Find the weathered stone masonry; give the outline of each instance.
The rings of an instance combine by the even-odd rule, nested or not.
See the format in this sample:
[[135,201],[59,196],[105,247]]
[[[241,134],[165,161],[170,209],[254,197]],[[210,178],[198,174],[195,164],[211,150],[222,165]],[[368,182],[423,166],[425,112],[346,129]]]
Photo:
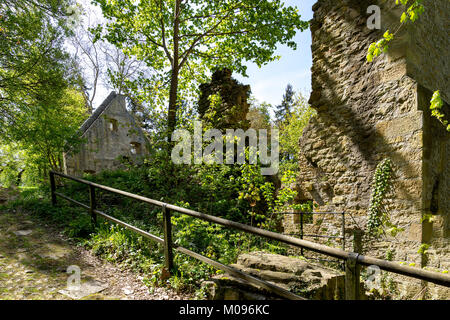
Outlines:
[[[446,270],[450,268],[449,254],[450,250],[450,135],[440,123],[430,115],[429,103],[433,90],[440,90],[444,101],[450,101],[448,48],[449,44],[448,30],[450,7],[450,2],[446,0],[424,1],[426,12],[417,22],[404,29],[396,38],[388,53],[376,58],[373,63],[366,62],[366,53],[370,43],[378,40],[387,29],[394,30],[398,25],[401,11],[393,6],[395,1],[364,1],[320,0],[313,6],[314,16],[311,26],[313,43],[312,92],[309,103],[317,110],[317,116],[311,120],[300,140],[301,151],[300,160],[301,171],[299,178],[300,200],[313,200],[320,205],[319,210],[345,211],[351,214],[347,227],[364,229],[370,200],[372,178],[377,164],[384,158],[390,158],[394,165],[395,176],[392,191],[388,198],[386,207],[391,216],[392,221],[405,230],[394,239],[377,243],[365,253],[383,258],[387,249],[394,250],[394,260]],[[380,5],[382,13],[382,30],[369,30],[367,26],[367,7],[373,4]],[[427,256],[423,257],[417,252],[422,243],[430,244]],[[432,223],[421,221],[424,213],[433,213]],[[339,231],[339,225],[327,225],[327,232]],[[448,116],[449,105],[445,105],[444,109]]]
[[142,130],[136,123],[133,117],[126,109],[125,97],[112,92],[108,97],[95,111],[89,119],[87,119],[80,129],[81,136],[85,141],[78,150],[74,150],[65,154],[64,159],[65,173],[72,175],[81,175],[84,173],[98,173],[104,170],[110,170],[123,168],[123,160],[135,163],[139,163],[148,152],[148,141]]

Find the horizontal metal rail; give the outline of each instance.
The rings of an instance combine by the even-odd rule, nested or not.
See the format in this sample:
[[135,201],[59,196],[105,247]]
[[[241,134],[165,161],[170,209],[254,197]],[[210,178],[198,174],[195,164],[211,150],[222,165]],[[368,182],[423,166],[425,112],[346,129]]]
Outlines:
[[[325,238],[329,238],[344,239],[344,237],[340,236],[330,236],[326,235],[310,234],[303,234],[303,237],[312,237]],[[299,235],[296,233],[289,233],[285,235],[294,236]]]
[[[351,260],[358,264],[366,266],[377,266],[383,270],[445,286],[450,288],[450,276],[445,274],[430,271],[406,266],[393,262],[350,252],[305,240],[262,229],[214,216],[209,215],[144,197],[120,190],[63,174],[55,172],[50,173],[97,188],[151,204],[166,208],[170,210],[188,215],[206,221],[219,224],[224,226],[284,243],[295,246],[340,259]],[[59,196],[62,194],[56,193],[54,194]],[[84,208],[90,207],[83,205]]]
[[303,234],[303,237],[312,237],[325,238],[329,238],[344,239],[344,237],[342,236],[330,236],[326,235],[310,234]]
[[276,212],[280,214],[291,215],[297,215],[295,214],[301,215],[299,214],[306,215],[312,215],[329,214],[337,214],[341,215],[345,213],[346,212],[325,212],[327,211],[322,212],[318,211],[319,212],[307,212],[300,211],[298,212]]

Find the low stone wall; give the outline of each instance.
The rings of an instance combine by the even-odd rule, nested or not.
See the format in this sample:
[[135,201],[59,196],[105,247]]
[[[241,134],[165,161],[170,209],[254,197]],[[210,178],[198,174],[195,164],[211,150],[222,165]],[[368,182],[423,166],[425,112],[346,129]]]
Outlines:
[[[308,299],[319,300],[339,300],[344,299],[345,295],[344,288],[344,273],[328,268],[297,258],[293,258],[275,254],[271,254],[263,252],[253,252],[240,255],[236,264],[232,266],[244,272],[278,286]],[[247,284],[241,280],[227,274],[213,276],[209,281],[204,282],[203,286],[207,293],[208,299],[215,300],[254,300],[279,299],[281,298],[266,290]]]

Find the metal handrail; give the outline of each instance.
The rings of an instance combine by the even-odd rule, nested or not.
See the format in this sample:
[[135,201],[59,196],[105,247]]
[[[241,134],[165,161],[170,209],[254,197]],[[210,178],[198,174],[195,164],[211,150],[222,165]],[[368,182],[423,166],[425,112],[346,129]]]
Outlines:
[[[280,214],[291,215],[300,215],[300,239],[304,239],[304,237],[321,238],[338,239],[342,239],[342,250],[346,250],[346,243],[345,232],[346,234],[345,225],[345,218],[346,212],[322,211],[293,211],[289,212],[280,212]],[[317,234],[304,234],[304,215],[340,215],[342,219],[341,222],[342,225],[341,230],[341,236],[333,236]],[[304,248],[302,247],[300,252],[303,257],[304,255]],[[314,259],[332,262],[328,260],[314,258]],[[342,266],[345,268],[345,265]],[[334,262],[336,261],[331,261]]]
[[[393,262],[363,255],[358,253],[350,252],[305,240],[300,239],[255,227],[202,213],[127,192],[57,172],[51,171],[50,175],[52,203],[56,205],[56,196],[61,197],[90,211],[94,219],[94,215],[99,215],[111,221],[130,229],[164,245],[166,258],[172,250],[176,250],[238,276],[249,282],[263,287],[289,299],[305,299],[277,286],[243,273],[239,270],[229,266],[224,265],[186,249],[173,244],[158,237],[123,222],[95,209],[95,193],[91,195],[91,205],[88,206],[70,198],[56,191],[55,175],[65,178],[90,186],[91,190],[96,188],[114,193],[164,208],[168,214],[164,215],[166,219],[165,228],[165,239],[167,240],[166,235],[170,229],[170,211],[178,212],[196,218],[206,221],[219,224],[224,226],[288,244],[294,246],[308,249],[315,252],[340,259],[346,260],[351,265],[377,266],[383,270],[445,286],[450,288],[450,276],[445,274],[430,271],[406,266]],[[166,265],[170,271],[173,267],[166,260]],[[359,277],[356,285],[359,286]]]

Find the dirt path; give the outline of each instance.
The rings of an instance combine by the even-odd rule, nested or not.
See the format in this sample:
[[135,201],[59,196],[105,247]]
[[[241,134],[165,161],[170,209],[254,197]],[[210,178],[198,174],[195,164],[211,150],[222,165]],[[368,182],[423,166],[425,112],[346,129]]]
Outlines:
[[155,288],[151,294],[142,281],[142,277],[126,270],[122,270],[110,263],[101,260],[83,248],[75,245],[58,230],[35,219],[22,212],[4,212],[0,211],[0,299],[44,299],[59,300],[71,298],[61,293],[61,290],[67,290],[69,275],[66,268],[73,266],[81,271],[81,287],[93,291],[104,289],[97,293],[79,293],[73,298],[78,298],[82,295],[87,295],[83,299],[109,299],[148,300],[161,299],[168,300],[189,299],[189,296],[177,294],[170,290],[162,288]]

